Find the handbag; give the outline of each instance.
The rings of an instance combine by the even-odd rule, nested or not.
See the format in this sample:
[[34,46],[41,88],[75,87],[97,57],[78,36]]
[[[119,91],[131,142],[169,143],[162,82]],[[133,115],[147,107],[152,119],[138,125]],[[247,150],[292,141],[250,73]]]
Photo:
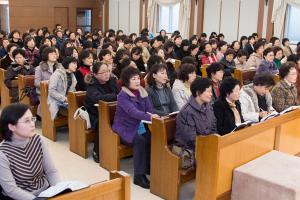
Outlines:
[[85,107],[83,106],[82,106],[78,108],[75,112],[73,117],[75,120],[79,118],[83,119],[84,120],[85,120],[87,128],[88,129],[92,128],[91,127],[91,125],[89,115]]
[[181,158],[181,168],[185,170],[194,170],[195,166],[195,159],[194,152],[186,146],[177,142],[173,143],[174,144],[169,145],[169,149],[172,150],[170,151],[179,157]]
[[19,100],[20,101],[22,101],[26,96],[29,97],[30,105],[37,106],[35,105],[39,105],[40,101],[39,102],[38,94],[36,92],[36,88],[34,87],[26,86],[26,87],[21,89],[22,92],[20,97]]

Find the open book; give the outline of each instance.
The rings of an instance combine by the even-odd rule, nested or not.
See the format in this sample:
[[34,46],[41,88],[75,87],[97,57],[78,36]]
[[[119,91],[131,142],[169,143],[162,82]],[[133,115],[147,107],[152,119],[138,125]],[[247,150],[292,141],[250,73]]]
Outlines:
[[89,187],[85,184],[79,181],[64,181],[59,183],[54,186],[49,187],[48,189],[40,193],[38,197],[47,198],[53,197],[57,195],[61,194],[78,190]]
[[276,111],[274,111],[272,112],[266,116],[261,119],[260,122],[266,121],[267,119],[271,119],[272,118],[280,115],[281,114]]
[[251,121],[246,121],[242,123],[237,123],[235,128],[230,132],[233,132],[239,130],[246,127],[250,126],[252,126],[250,125],[254,123]]
[[297,109],[299,109],[300,107],[300,106],[291,106],[287,108],[281,112],[280,111],[280,115],[281,115],[294,110]]

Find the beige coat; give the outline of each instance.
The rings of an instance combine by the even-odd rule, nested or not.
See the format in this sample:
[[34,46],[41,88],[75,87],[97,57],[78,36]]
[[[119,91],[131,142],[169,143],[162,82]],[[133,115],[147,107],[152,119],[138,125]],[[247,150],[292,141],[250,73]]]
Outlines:
[[251,54],[247,62],[247,68],[252,68],[250,67],[254,68],[258,69],[258,68],[261,63],[263,59],[263,58],[259,56],[255,53]]

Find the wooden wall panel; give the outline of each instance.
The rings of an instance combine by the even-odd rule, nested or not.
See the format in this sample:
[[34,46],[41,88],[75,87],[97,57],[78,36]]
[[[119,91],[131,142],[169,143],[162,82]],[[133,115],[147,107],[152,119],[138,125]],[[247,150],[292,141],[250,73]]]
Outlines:
[[11,30],[18,28],[20,31],[24,31],[31,27],[35,28],[39,28],[43,26],[48,26],[52,30],[55,24],[55,18],[54,13],[55,7],[63,7],[68,8],[68,16],[69,28],[74,31],[76,27],[76,12],[77,8],[92,8],[92,28],[100,27],[100,23],[99,18],[101,1],[104,1],[102,0],[52,0],[9,0],[10,18],[10,26]]

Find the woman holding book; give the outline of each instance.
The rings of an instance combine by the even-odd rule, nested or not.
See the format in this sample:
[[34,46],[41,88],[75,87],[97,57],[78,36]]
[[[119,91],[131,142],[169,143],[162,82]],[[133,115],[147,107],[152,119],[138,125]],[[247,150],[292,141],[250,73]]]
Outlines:
[[274,81],[272,75],[268,74],[259,74],[261,75],[256,75],[253,80],[253,84],[245,85],[242,89],[241,91],[239,100],[241,104],[241,107],[242,115],[245,121],[249,121],[256,122],[260,121],[263,117],[265,117],[275,109],[272,106],[272,97],[269,91],[270,88],[274,86]]
[[0,146],[0,184],[1,188],[0,197],[1,200],[11,199],[20,200],[34,200],[39,194],[50,186],[57,184],[60,180],[57,169],[55,167],[47,148],[47,146],[39,135],[35,133],[35,123],[36,119],[31,112],[29,106],[22,104],[11,104],[3,109],[0,118],[0,124],[1,136],[4,140]]

